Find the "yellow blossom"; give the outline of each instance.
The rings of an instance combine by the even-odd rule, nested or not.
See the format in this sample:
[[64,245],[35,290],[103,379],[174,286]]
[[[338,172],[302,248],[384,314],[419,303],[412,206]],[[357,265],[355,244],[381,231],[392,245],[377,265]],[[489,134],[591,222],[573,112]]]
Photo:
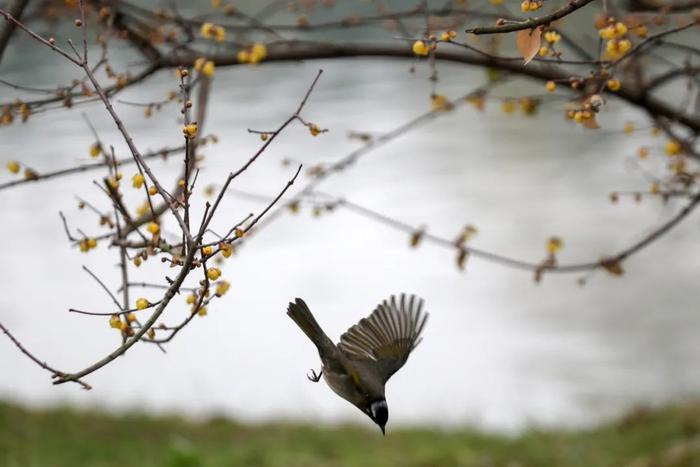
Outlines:
[[208,77],[212,77],[214,75],[215,71],[215,65],[213,61],[207,61],[204,65],[202,69],[202,73],[206,76]]
[[224,41],[226,32],[224,28],[220,26],[217,26],[214,30],[214,39],[218,42],[222,42]]
[[626,34],[628,30],[627,26],[623,23],[618,21],[615,25],[615,32],[618,37],[622,36]]
[[516,111],[516,106],[514,101],[512,100],[506,99],[508,100],[504,100],[501,104],[501,111],[507,114],[511,114]]
[[442,33],[441,38],[444,41],[449,41],[454,39],[458,36],[457,35],[456,31],[452,30],[449,30]]
[[561,40],[561,36],[558,32],[549,30],[551,31],[547,31],[544,35],[544,38],[547,42],[552,43],[556,43],[560,41]]
[[18,174],[20,170],[20,164],[16,161],[8,161],[6,165],[7,170],[14,174]]
[[608,89],[612,91],[617,91],[621,88],[621,84],[620,80],[613,78],[608,80],[606,84],[607,84]]
[[186,303],[191,305],[196,303],[197,299],[197,298],[196,294],[192,293],[186,297]]
[[224,280],[218,283],[217,282],[216,293],[217,295],[222,296],[227,293],[230,287],[230,283],[229,282]]
[[631,41],[627,39],[612,39],[607,42],[606,47],[606,52],[608,56],[612,59],[618,59],[627,53],[631,49],[632,45]]
[[90,157],[95,158],[99,156],[102,152],[102,148],[99,142],[93,143],[90,147],[89,151]]
[[556,88],[556,85],[554,81],[548,81],[545,86],[547,91],[549,92],[553,92]]
[[207,60],[203,57],[199,57],[194,61],[193,66],[196,71],[201,72]]
[[553,236],[548,239],[546,245],[546,249],[549,254],[555,254],[560,251],[563,246],[563,241],[560,237]]
[[137,215],[141,217],[146,215],[149,211],[150,210],[150,206],[148,200],[144,200],[142,204],[137,207],[136,210]]
[[209,39],[213,38],[214,34],[213,29],[215,27],[214,23],[206,22],[201,25],[200,31],[201,35],[201,36],[207,39]]
[[251,46],[248,58],[248,62],[252,64],[256,64],[262,62],[267,56],[267,45],[260,43],[255,43]]
[[312,136],[318,136],[322,131],[320,127],[316,124],[312,124],[308,127]]
[[420,56],[426,56],[428,55],[430,50],[428,46],[425,41],[422,40],[418,40],[413,43],[412,50],[415,55]]
[[153,185],[149,187],[148,191],[149,195],[154,196],[158,193],[158,190],[156,186],[154,185]]
[[197,133],[198,127],[197,123],[195,122],[194,122],[184,126],[182,130],[186,138],[190,139],[194,139]]
[[133,322],[136,320],[136,316],[133,312],[131,313],[126,314],[126,318],[129,323]]
[[221,276],[221,270],[217,268],[209,268],[207,271],[207,276],[210,280],[215,281]]
[[150,306],[150,302],[145,298],[141,297],[136,300],[136,308],[139,310],[143,310],[149,307]]
[[236,56],[239,63],[248,63],[250,60],[250,53],[247,49],[243,49],[239,51],[238,51]]
[[206,247],[202,247],[202,255],[206,256],[210,256],[213,252],[213,247],[211,246],[204,246]]
[[198,311],[198,315],[201,317],[206,316],[207,314],[207,308],[205,307],[201,307]]
[[147,231],[151,233],[153,235],[158,235],[160,231],[160,227],[158,223],[154,222],[150,222],[147,227]]
[[665,145],[665,153],[669,156],[674,156],[679,154],[682,150],[682,146],[679,141],[673,140],[668,140]]
[[222,254],[225,258],[229,258],[232,254],[233,252],[233,248],[231,244],[227,243],[221,243],[219,246],[220,250]]
[[433,111],[449,111],[453,110],[454,106],[450,100],[446,96],[442,94],[433,94],[431,97],[431,107]]
[[114,314],[110,317],[109,322],[110,328],[121,329],[121,325],[122,323],[120,318],[118,314]]

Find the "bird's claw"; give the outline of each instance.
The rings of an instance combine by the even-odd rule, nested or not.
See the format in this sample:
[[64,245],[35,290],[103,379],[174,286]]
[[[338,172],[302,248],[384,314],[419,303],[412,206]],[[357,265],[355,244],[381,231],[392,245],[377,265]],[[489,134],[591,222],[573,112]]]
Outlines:
[[307,378],[312,382],[318,382],[320,379],[323,373],[321,369],[318,374],[312,369],[311,370],[311,375],[308,375],[307,373]]

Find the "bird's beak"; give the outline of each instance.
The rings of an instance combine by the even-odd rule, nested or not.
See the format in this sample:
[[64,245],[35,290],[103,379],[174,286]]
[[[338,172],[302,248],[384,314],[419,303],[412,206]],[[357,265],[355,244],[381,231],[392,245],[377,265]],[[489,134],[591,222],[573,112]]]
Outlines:
[[385,426],[380,426],[381,430],[383,435],[385,436]]

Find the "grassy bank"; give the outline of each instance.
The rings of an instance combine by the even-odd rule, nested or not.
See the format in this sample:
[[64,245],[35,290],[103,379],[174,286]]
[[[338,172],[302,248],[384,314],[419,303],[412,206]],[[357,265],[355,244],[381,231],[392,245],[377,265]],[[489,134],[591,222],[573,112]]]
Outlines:
[[700,405],[688,405],[652,411],[637,411],[616,422],[589,431],[531,431],[513,438],[466,430],[444,431],[414,428],[393,430],[384,438],[375,430],[352,426],[330,427],[280,423],[260,425],[243,425],[224,419],[196,422],[176,417],[156,417],[133,414],[117,415],[66,409],[32,410],[0,402],[0,466],[78,467],[83,466],[157,466],[161,467],[228,466],[330,467],[335,466],[378,467],[486,466],[521,467],[570,466],[591,467],[620,466],[643,467],[700,466]]

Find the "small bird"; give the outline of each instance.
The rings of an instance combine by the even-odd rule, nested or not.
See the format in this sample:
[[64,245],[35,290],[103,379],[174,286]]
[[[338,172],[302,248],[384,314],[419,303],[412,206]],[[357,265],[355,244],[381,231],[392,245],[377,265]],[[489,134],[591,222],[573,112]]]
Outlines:
[[384,435],[388,416],[388,408],[385,396],[385,385],[391,376],[405,364],[409,355],[421,340],[420,335],[426,323],[428,314],[422,312],[423,300],[411,295],[401,294],[398,300],[393,294],[389,299],[384,301],[366,318],[362,319],[341,336],[339,344],[335,345],[320,327],[305,302],[297,297],[294,303],[289,303],[287,313],[317,347],[323,366],[317,375],[313,369],[308,379],[317,383],[322,376],[334,392],[357,407],[377,424]]

